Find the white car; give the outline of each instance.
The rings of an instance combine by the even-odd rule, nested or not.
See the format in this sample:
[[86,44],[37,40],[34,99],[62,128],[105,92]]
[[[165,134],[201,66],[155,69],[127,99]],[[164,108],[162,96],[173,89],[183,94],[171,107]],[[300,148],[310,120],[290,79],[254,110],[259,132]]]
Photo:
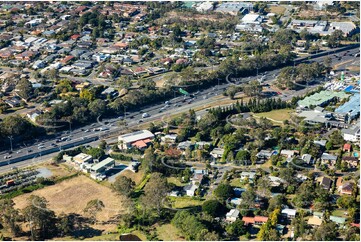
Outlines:
[[91,130],[87,129],[84,131],[86,133],[90,131]]

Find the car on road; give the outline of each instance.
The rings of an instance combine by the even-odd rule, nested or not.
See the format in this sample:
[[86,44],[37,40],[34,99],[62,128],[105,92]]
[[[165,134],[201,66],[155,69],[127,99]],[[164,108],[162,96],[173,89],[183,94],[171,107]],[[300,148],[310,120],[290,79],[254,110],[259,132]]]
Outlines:
[[137,123],[139,124],[143,122],[143,120],[138,120]]
[[44,149],[46,147],[42,145],[37,147],[39,148],[37,149]]
[[87,129],[83,131],[86,133],[90,131],[91,130]]
[[6,155],[5,154],[4,159],[8,159],[12,157],[11,155]]
[[31,153],[33,151],[30,149],[26,152]]
[[142,116],[142,118],[147,118],[151,116],[147,113],[143,113]]

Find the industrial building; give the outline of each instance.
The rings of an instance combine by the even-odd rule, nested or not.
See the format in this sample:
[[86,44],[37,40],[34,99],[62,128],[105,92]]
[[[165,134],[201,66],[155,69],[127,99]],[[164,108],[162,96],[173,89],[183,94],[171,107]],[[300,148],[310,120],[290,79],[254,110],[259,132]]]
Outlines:
[[335,117],[336,115],[338,119],[343,120],[346,122],[350,122],[355,119],[359,117],[360,113],[360,95],[359,93],[355,93],[350,99],[350,100],[339,107],[335,110]]
[[320,92],[307,97],[302,100],[298,101],[298,106],[301,108],[309,108],[312,106],[319,106],[323,107],[336,98],[341,100],[342,99],[347,98],[349,95],[343,92],[326,91],[322,91]]
[[108,169],[114,167],[115,163],[115,160],[112,158],[108,157],[100,162],[91,166],[90,171],[94,173],[102,173]]
[[93,160],[92,156],[84,153],[81,153],[73,157],[73,161],[79,164],[85,163],[89,163],[93,161]]
[[140,149],[144,149],[148,147],[148,146],[154,138],[154,134],[151,132],[147,130],[140,130],[142,131],[138,131],[119,136],[118,139],[118,147],[121,149],[129,149],[133,147]]

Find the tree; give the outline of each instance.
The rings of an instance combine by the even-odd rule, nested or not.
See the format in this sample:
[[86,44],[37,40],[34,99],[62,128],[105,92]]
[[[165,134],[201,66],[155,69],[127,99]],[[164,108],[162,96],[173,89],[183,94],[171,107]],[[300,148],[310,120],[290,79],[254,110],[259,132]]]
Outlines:
[[92,156],[95,159],[99,159],[105,155],[105,153],[103,149],[97,148],[93,148],[93,147],[89,149],[86,152],[87,154]]
[[61,213],[59,216],[57,226],[58,231],[60,232],[60,236],[62,237],[67,235],[71,235],[71,234],[74,230],[75,223],[74,218],[72,215],[73,214],[69,214]]
[[153,173],[147,184],[145,185],[144,190],[144,194],[141,198],[143,208],[156,209],[156,210],[159,216],[160,214],[163,203],[163,201],[166,197],[169,189],[166,178],[160,173]]
[[134,188],[135,184],[131,179],[124,176],[117,176],[114,183],[113,184],[113,189],[118,193],[121,195],[130,196]]
[[90,103],[88,107],[91,114],[95,117],[102,115],[105,113],[106,113],[107,109],[106,103],[105,101],[100,99],[96,99]]
[[276,229],[271,224],[270,220],[267,221],[267,222],[262,225],[258,233],[257,234],[257,240],[264,241],[276,241],[280,240],[280,238]]
[[82,89],[80,92],[79,96],[81,97],[79,98],[87,99],[85,100],[91,101],[95,99],[95,96],[93,92],[92,92],[88,89]]
[[239,90],[239,87],[232,85],[228,87],[226,91],[226,93],[230,98],[231,99],[233,100],[236,94]]
[[333,222],[323,222],[318,228],[314,234],[313,239],[317,241],[335,241],[337,238],[337,227],[335,223]]
[[257,80],[253,80],[248,84],[244,85],[243,90],[246,95],[251,97],[255,96],[259,96],[261,94],[262,90],[262,86],[260,84]]
[[213,217],[219,217],[223,214],[225,209],[224,208],[222,204],[217,200],[208,200],[204,202],[202,206],[202,211],[206,213],[207,213]]
[[236,156],[235,161],[237,165],[242,164],[247,165],[250,160],[251,156],[249,152],[246,150],[241,150],[237,152]]
[[234,190],[233,189],[229,184],[221,183],[213,192],[216,197],[217,198],[221,201],[223,202],[224,201],[230,197],[234,194]]
[[33,92],[33,90],[32,85],[30,81],[26,79],[20,79],[20,80],[16,86],[17,92],[19,96],[27,100],[28,99],[32,96]]
[[257,194],[262,197],[269,197],[271,194],[271,189],[270,182],[268,178],[264,176],[264,177],[259,178],[257,181]]
[[84,211],[85,214],[89,215],[93,223],[95,223],[96,219],[96,216],[98,212],[103,211],[101,210],[105,207],[103,202],[101,200],[97,199],[94,199],[89,201],[83,211]]
[[226,227],[226,231],[228,235],[229,235],[233,238],[237,238],[242,235],[244,235],[247,231],[244,226],[244,222],[240,219],[236,219],[236,221],[227,225]]
[[99,146],[100,149],[105,150],[107,145],[107,142],[105,140],[101,140]]
[[12,199],[1,199],[0,202],[0,221],[2,225],[5,229],[9,230],[13,236],[17,236],[20,234],[21,230],[20,226],[16,223],[20,220],[20,217],[19,210],[14,208],[15,204]]
[[255,190],[254,192],[253,188],[249,188],[251,189],[248,189],[244,192],[241,195],[242,200],[241,205],[244,208],[253,208],[255,203],[256,195]]
[[204,233],[205,226],[201,223],[197,217],[196,217],[188,211],[186,211],[182,210],[177,212],[171,222],[174,226],[180,230],[185,236],[187,240],[194,240],[199,239],[200,236],[197,235],[201,234],[204,235],[207,233]]
[[55,234],[56,230],[56,218],[55,213],[47,208],[47,201],[45,198],[33,195],[28,198],[28,206],[23,209],[23,213],[25,220],[29,223],[31,234],[31,240],[42,240],[47,238],[51,238]]
[[199,241],[219,241],[219,237],[218,235],[215,231],[211,232],[208,231],[208,229],[203,229],[199,231],[196,237],[196,240]]

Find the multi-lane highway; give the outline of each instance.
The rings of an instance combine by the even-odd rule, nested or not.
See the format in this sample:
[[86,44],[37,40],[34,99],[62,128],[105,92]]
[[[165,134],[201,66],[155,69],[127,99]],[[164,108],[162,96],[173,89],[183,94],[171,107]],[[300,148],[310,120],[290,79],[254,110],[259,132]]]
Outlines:
[[[150,107],[146,107],[140,111],[131,112],[127,112],[126,116],[105,120],[99,119],[96,123],[75,129],[58,133],[55,136],[47,137],[41,140],[35,140],[32,142],[13,144],[13,152],[9,154],[10,146],[8,151],[0,152],[0,171],[3,171],[11,166],[17,166],[11,163],[21,162],[22,165],[26,164],[26,160],[35,162],[43,160],[40,157],[68,148],[80,145],[82,143],[89,143],[97,139],[102,139],[118,133],[123,130],[130,128],[135,128],[143,122],[148,122],[158,120],[167,115],[181,113],[188,110],[206,106],[214,99],[218,96],[222,94],[225,89],[233,83],[226,82],[211,88],[206,89],[192,94],[195,96],[190,102],[182,97],[177,97],[171,100],[167,108],[165,103],[156,104]],[[332,61],[332,65],[358,59],[360,58],[354,56],[359,53],[359,48],[356,48],[340,52],[336,54],[330,54]],[[259,77],[263,76],[264,83],[271,84],[281,70],[279,69],[263,73],[259,73]],[[284,100],[288,100],[295,96],[303,94],[306,90],[300,91],[289,91],[281,94],[279,97]],[[239,78],[236,82],[248,82],[256,77]],[[127,127],[118,125],[118,121],[125,119]],[[312,59],[313,61],[322,62],[325,56]],[[142,119],[143,113],[148,113],[150,117]]]

